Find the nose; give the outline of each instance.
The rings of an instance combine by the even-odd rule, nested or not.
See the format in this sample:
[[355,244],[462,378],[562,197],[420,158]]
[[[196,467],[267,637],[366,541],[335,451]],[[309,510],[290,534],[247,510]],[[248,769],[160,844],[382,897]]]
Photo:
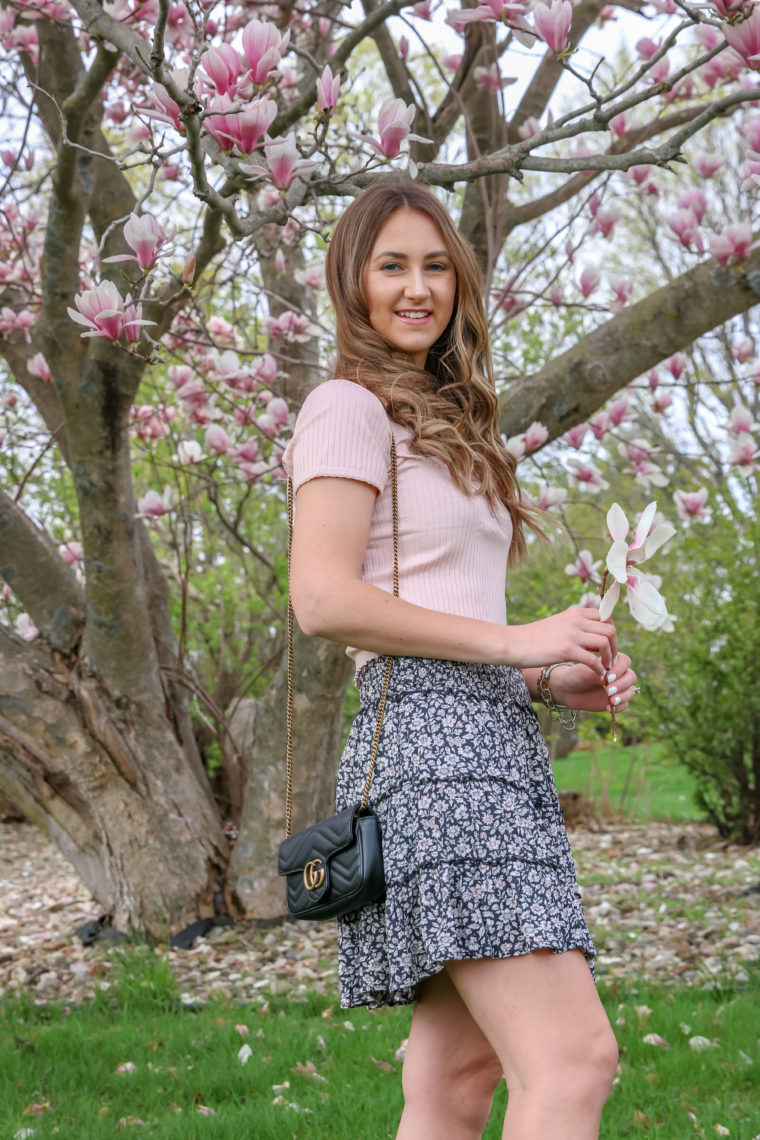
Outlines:
[[429,288],[422,267],[411,267],[409,273],[405,287],[405,293],[410,299],[427,296],[429,293]]

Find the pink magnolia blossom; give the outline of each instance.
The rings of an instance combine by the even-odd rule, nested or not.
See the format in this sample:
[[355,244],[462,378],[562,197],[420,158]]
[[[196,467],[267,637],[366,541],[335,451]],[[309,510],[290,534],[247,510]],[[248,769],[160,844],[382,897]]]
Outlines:
[[289,46],[290,34],[289,30],[282,35],[273,23],[252,19],[242,33],[242,47],[252,75],[253,81],[257,84],[263,84],[273,70],[277,68]]
[[551,0],[549,7],[540,0],[535,6],[533,12],[536,29],[551,51],[558,55],[562,55],[567,49],[569,33],[572,21],[572,6],[569,0]]
[[620,212],[615,209],[600,210],[597,213],[592,229],[592,233],[600,233],[602,237],[607,238],[611,235],[616,224],[621,218]]
[[324,284],[324,270],[322,265],[317,264],[310,265],[301,270],[296,270],[294,276],[297,281],[310,289],[315,290],[321,288]]
[[601,441],[608,432],[611,425],[609,414],[605,411],[601,411],[594,416],[590,423],[591,430],[598,441]]
[[242,443],[235,446],[230,453],[234,462],[239,463],[254,463],[259,461],[261,457],[258,440],[253,437],[250,437]]
[[678,380],[683,373],[687,365],[688,361],[686,355],[680,352],[673,355],[667,362],[667,366],[674,380]]
[[413,4],[413,9],[417,17],[427,20],[432,20],[432,0],[423,0],[420,2]]
[[210,424],[206,429],[204,437],[205,441],[207,447],[218,455],[226,454],[230,448],[230,440],[225,430],[219,424]]
[[567,575],[571,576],[578,577],[582,583],[594,582],[598,584],[601,580],[599,569],[601,566],[601,560],[595,562],[590,551],[586,550],[581,550],[578,554],[576,561],[565,566],[564,571]]
[[743,7],[745,0],[709,0],[710,4],[723,19],[728,19]]
[[227,343],[239,347],[242,345],[242,339],[232,324],[224,318],[218,315],[212,315],[208,321],[208,330],[217,341]]
[[700,252],[704,249],[699,229],[698,221],[691,209],[675,211],[668,219],[668,225],[684,248],[689,248],[693,243]]
[[565,502],[568,493],[566,488],[550,487],[545,481],[541,481],[539,487],[537,495],[526,496],[530,502],[542,510],[549,510],[555,507],[561,506]]
[[601,275],[597,269],[593,267],[587,267],[582,270],[579,278],[578,287],[584,298],[588,298],[599,286],[601,279]]
[[628,277],[619,277],[610,275],[609,280],[609,284],[614,296],[613,307],[614,311],[619,312],[629,303],[632,297],[634,289],[634,283],[632,279]]
[[661,42],[655,42],[650,38],[644,37],[637,42],[635,46],[640,58],[647,61],[655,55],[661,46]]
[[623,112],[613,117],[609,122],[609,126],[614,135],[619,138],[624,137],[627,132],[629,127],[629,123],[627,115]]
[[81,337],[101,337],[113,341],[118,340],[128,323],[130,336],[139,326],[156,323],[143,320],[141,316],[141,306],[134,307],[129,296],[122,298],[116,286],[107,279],[99,285],[75,296],[76,310],[68,307],[67,311],[72,320],[87,327],[89,331],[81,333]]
[[36,322],[36,316],[28,309],[22,309],[17,312],[9,306],[3,306],[0,312],[0,331],[3,335],[8,336],[15,332],[20,332],[23,336],[27,343],[31,343],[30,331]]
[[252,371],[258,381],[264,384],[272,384],[276,380],[277,374],[277,365],[273,356],[267,352],[252,364]]
[[741,403],[737,403],[732,410],[729,416],[728,425],[729,433],[735,436],[751,432],[757,428],[758,424],[754,421],[752,413],[750,409]]
[[181,388],[188,383],[194,378],[194,373],[192,368],[188,365],[170,365],[167,370],[167,375],[171,383],[177,388]]
[[29,374],[38,378],[46,382],[52,381],[52,374],[49,366],[45,358],[41,352],[37,352],[27,364],[27,370]]
[[264,412],[257,416],[255,422],[260,431],[269,438],[273,438],[277,434],[278,428],[277,420],[267,412]]
[[628,397],[623,396],[616,400],[606,409],[610,424],[614,426],[619,426],[628,419],[628,412],[629,402]]
[[61,552],[63,559],[68,565],[72,565],[83,560],[83,547],[81,542],[77,541],[70,541],[64,545]]
[[589,429],[589,423],[583,422],[569,429],[561,438],[571,447],[577,450],[580,448]]
[[646,183],[653,169],[651,164],[641,164],[633,167],[627,172],[627,176],[640,188]]
[[687,191],[678,198],[677,203],[678,209],[691,210],[699,223],[701,223],[707,210],[707,199],[703,191],[697,188],[692,188]]
[[152,489],[137,500],[138,511],[137,518],[157,519],[162,516],[176,504],[176,496],[171,487],[166,486],[162,495]]
[[31,642],[35,640],[39,637],[39,631],[30,615],[26,613],[21,613],[16,618],[14,622],[14,627],[17,633],[24,641]]
[[202,57],[201,65],[211,80],[219,94],[228,94],[233,97],[237,91],[238,83],[242,70],[242,62],[238,53],[230,44],[223,43],[216,47],[209,48]]
[[741,128],[741,133],[745,143],[750,150],[756,154],[760,154],[760,115],[753,115],[745,121]]
[[266,412],[274,421],[278,429],[286,425],[289,419],[289,409],[285,400],[279,397],[274,397],[267,403]]
[[534,421],[528,428],[524,434],[524,443],[526,452],[531,452],[536,450],[545,444],[549,437],[548,429],[540,422]]
[[473,72],[474,79],[477,90],[482,91],[486,91],[497,92],[516,82],[516,77],[502,77],[499,67],[497,63],[493,63],[487,67],[476,67]]
[[627,600],[632,616],[648,630],[655,630],[661,627],[668,617],[665,601],[650,580],[635,567],[650,557],[677,532],[670,523],[662,523],[651,530],[657,507],[654,501],[646,507],[639,521],[632,543],[625,542],[629,531],[629,524],[622,510],[617,503],[613,503],[607,514],[607,525],[613,541],[606,559],[606,566],[614,581],[603,597],[599,609],[602,620],[609,618],[619,598],[621,585],[627,586]]
[[229,95],[216,95],[209,108],[210,113],[204,120],[204,128],[210,133],[223,151],[230,152],[234,151],[240,155],[247,155],[255,150],[260,140],[271,125],[277,113],[277,105],[272,99],[266,98],[253,99],[241,112],[225,113],[233,103]]
[[525,441],[524,432],[507,438],[504,442],[505,449],[519,462],[525,456]]
[[751,337],[748,336],[743,338],[734,345],[733,350],[733,357],[740,363],[745,363],[754,356],[754,343]]
[[628,469],[634,476],[635,482],[646,491],[650,491],[652,487],[666,487],[669,481],[668,478],[657,465],[647,460],[642,460],[631,464]]
[[725,159],[716,154],[705,152],[697,156],[695,160],[695,166],[699,174],[706,179],[712,178],[724,163]]
[[317,80],[317,108],[319,112],[331,111],[335,109],[340,89],[340,76],[334,76],[330,67],[326,65],[321,75]]
[[662,57],[652,65],[645,77],[647,81],[655,85],[659,84],[667,78],[670,68],[670,62],[667,55]]
[[756,460],[760,457],[760,451],[750,433],[742,432],[733,439],[728,458],[729,464],[738,468],[741,474],[748,474],[755,469]]
[[660,392],[654,396],[649,405],[652,412],[658,415],[665,415],[673,403],[673,399],[667,392]]
[[266,323],[268,336],[275,339],[281,339],[293,343],[300,343],[309,340],[317,330],[305,316],[291,311],[287,311],[276,318],[269,318]]
[[540,133],[541,129],[539,120],[533,116],[529,116],[518,128],[518,135],[524,141],[534,137]]
[[554,282],[551,286],[550,291],[550,300],[553,305],[558,306],[564,303],[564,296],[562,287],[558,282]]
[[600,472],[592,463],[583,461],[575,456],[567,459],[567,464],[570,469],[569,476],[572,485],[580,489],[585,489],[593,491],[607,489],[609,485]]
[[166,240],[166,234],[155,218],[150,214],[137,215],[132,213],[124,226],[123,233],[128,245],[134,250],[134,256],[125,254],[111,256],[103,260],[108,262],[135,261],[143,271],[147,272],[154,267],[158,259],[159,250]]
[[398,47],[398,54],[403,61],[407,60],[409,52],[409,41],[406,36],[402,36],[399,40]]
[[[524,28],[529,27],[521,17],[525,14],[525,4],[498,0],[486,0],[486,2],[472,9],[451,10],[447,13],[446,22],[454,27],[458,31],[462,30],[467,24],[478,22],[497,22],[509,24],[522,24]],[[534,37],[535,32],[530,29]]]
[[719,46],[724,42],[724,37],[718,28],[710,24],[705,23],[703,24],[698,24],[694,31],[696,37],[703,48],[708,52],[713,50]]
[[[180,108],[176,101],[171,97],[165,87],[155,82],[148,96],[150,101],[148,105],[135,108],[143,111],[151,118],[169,125],[181,134],[185,134],[185,128],[180,116]],[[175,74],[175,79],[178,84],[181,79]]]
[[734,225],[729,225],[721,234],[710,237],[710,249],[716,260],[723,266],[745,260],[753,248],[751,223],[747,222],[741,222]]
[[740,22],[723,25],[723,31],[726,41],[742,58],[751,70],[760,70],[760,7],[753,3],[747,17]]
[[268,169],[256,164],[241,164],[240,168],[244,173],[268,176],[279,190],[287,190],[295,179],[313,168],[313,164],[306,160],[302,159],[297,148],[295,133],[291,131],[287,136],[273,140],[267,139],[264,146],[268,164]]
[[442,62],[443,66],[449,71],[456,72],[461,64],[463,57],[461,54],[453,54],[443,57]]
[[200,462],[203,456],[202,449],[199,443],[194,440],[184,441],[179,442],[176,459],[182,466],[190,466]]
[[705,508],[708,497],[708,488],[701,488],[695,492],[675,491],[673,496],[679,518],[684,522],[701,521],[706,519],[708,513]]
[[428,141],[410,133],[411,127],[416,111],[414,104],[406,105],[402,99],[387,98],[382,104],[378,113],[378,132],[380,136],[380,142],[369,136],[360,136],[361,139],[386,158],[393,158],[400,153],[402,143],[408,138],[418,141]]
[[660,377],[656,368],[652,368],[647,374],[647,380],[649,388],[653,392],[656,390],[660,382]]

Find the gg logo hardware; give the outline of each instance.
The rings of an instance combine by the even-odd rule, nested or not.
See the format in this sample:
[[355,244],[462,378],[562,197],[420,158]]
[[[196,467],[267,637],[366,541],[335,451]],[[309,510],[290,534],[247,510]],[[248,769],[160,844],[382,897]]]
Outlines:
[[323,863],[321,859],[317,858],[307,863],[304,868],[303,873],[303,880],[305,888],[309,891],[317,890],[324,883],[325,877],[325,871]]

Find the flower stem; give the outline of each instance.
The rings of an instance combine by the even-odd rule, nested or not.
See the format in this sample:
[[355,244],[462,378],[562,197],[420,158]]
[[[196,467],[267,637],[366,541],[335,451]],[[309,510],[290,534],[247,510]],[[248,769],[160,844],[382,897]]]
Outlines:
[[[613,741],[617,742],[617,723],[615,709],[610,702],[610,709],[613,734]],[[600,600],[603,599],[608,575],[608,570],[606,567],[601,580],[600,593]]]

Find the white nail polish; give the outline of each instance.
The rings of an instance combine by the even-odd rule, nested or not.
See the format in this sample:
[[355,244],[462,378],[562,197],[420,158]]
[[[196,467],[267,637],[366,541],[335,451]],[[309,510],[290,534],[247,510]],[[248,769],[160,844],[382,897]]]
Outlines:
[[616,654],[612,662],[612,666],[614,667],[616,663],[618,658],[618,654]]
[[617,705],[618,704],[619,704],[621,700],[620,696],[615,696],[613,699],[613,703]]
[[618,690],[618,688],[615,684],[608,689],[608,696],[613,696]]
[[614,673],[610,673],[607,678],[607,680],[610,684],[616,680],[616,674]]

